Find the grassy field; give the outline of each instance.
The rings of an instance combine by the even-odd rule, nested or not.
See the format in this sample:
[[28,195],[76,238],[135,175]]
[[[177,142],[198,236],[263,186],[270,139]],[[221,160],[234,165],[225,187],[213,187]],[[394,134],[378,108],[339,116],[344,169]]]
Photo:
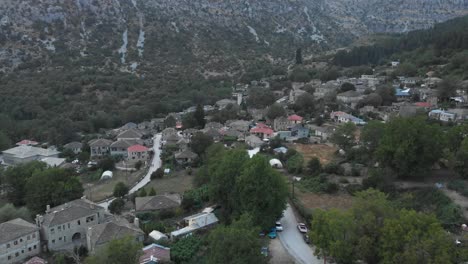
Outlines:
[[173,192],[183,194],[187,190],[193,189],[193,175],[197,172],[193,171],[192,175],[188,175],[185,171],[178,171],[172,173],[169,175],[165,175],[164,178],[152,180],[149,184],[145,186],[146,191],[149,191],[152,186],[158,194],[169,193]]
[[304,159],[306,163],[310,160],[315,157],[319,158],[322,164],[326,164],[330,163],[333,159],[334,155],[337,150],[336,148],[323,144],[291,144],[287,147],[291,147],[293,148],[304,156]]
[[114,171],[113,178],[109,180],[99,181],[91,183],[85,183],[83,186],[85,189],[84,195],[85,194],[87,198],[93,201],[101,201],[108,197],[112,196],[113,190],[115,185],[119,182],[124,182],[127,186],[131,187],[131,186],[135,185],[139,178],[143,176],[147,171],[142,169],[142,170],[135,172],[127,172],[116,170]]
[[295,190],[296,196],[299,200],[304,206],[306,208],[311,210],[316,209],[328,209],[332,208],[343,209],[348,209],[352,206],[353,202],[353,198],[351,195],[342,193],[330,195],[331,194],[319,194],[307,192],[302,192],[296,188]]

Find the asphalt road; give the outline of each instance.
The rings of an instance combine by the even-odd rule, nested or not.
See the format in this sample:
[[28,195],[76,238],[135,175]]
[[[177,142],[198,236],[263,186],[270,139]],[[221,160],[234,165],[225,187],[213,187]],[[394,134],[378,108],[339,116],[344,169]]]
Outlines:
[[[154,155],[149,169],[147,173],[143,179],[130,189],[129,194],[131,194],[137,191],[143,187],[151,181],[151,174],[155,171],[160,167],[161,167],[161,158],[160,160],[161,151],[160,147],[162,135],[158,134],[154,136],[153,141],[153,147]],[[111,198],[111,199],[106,200],[98,204],[99,205],[107,209],[110,204],[115,198]]]
[[320,259],[314,255],[314,250],[307,244],[305,242],[301,233],[298,231],[297,226],[298,221],[297,220],[290,205],[288,204],[287,208],[284,212],[284,216],[280,221],[283,226],[283,232],[278,232],[278,236],[281,242],[290,255],[293,257],[296,263],[305,264],[322,264],[324,260],[320,260]]

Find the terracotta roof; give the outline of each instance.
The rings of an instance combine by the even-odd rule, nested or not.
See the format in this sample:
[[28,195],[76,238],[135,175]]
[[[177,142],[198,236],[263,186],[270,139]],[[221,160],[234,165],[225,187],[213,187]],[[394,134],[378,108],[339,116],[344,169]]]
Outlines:
[[274,132],[271,128],[267,127],[255,127],[250,130],[251,133],[256,133],[256,134],[258,133],[270,135],[274,133]]
[[430,107],[432,106],[431,103],[427,102],[418,102],[414,104],[415,106],[420,107]]
[[127,151],[128,150],[130,152],[144,152],[148,151],[148,148],[144,146],[140,145],[135,145],[128,147]]
[[156,244],[152,244],[143,248],[143,253],[141,257],[140,258],[140,264],[155,263],[159,263],[158,260],[165,261],[170,261],[170,248],[164,247],[160,245]]
[[18,142],[15,144],[19,146],[22,145],[38,145],[38,142],[30,140],[25,140],[27,139],[23,140],[19,142]]
[[46,263],[48,262],[43,259],[36,256],[23,263],[24,264],[48,264]]
[[293,121],[302,121],[303,119],[303,117],[299,116],[295,114],[290,116],[289,115],[288,120]]

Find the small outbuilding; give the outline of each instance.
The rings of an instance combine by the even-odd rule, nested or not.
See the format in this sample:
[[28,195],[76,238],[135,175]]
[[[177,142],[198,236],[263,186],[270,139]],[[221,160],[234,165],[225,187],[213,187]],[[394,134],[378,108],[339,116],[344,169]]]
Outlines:
[[167,240],[168,238],[168,236],[161,232],[156,230],[153,230],[153,231],[149,233],[149,237],[155,241],[163,240]]
[[269,162],[271,166],[271,167],[279,169],[283,168],[283,165],[280,160],[276,159],[271,159]]
[[103,172],[103,173],[101,177],[101,181],[102,180],[112,179],[113,177],[113,172],[111,171],[107,171]]

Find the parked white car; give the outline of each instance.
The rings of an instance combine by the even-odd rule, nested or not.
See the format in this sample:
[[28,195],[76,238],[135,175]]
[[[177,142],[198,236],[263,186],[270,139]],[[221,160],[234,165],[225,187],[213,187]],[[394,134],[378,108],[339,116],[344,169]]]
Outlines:
[[281,231],[283,231],[283,227],[281,223],[278,221],[275,223],[276,230],[280,232]]

